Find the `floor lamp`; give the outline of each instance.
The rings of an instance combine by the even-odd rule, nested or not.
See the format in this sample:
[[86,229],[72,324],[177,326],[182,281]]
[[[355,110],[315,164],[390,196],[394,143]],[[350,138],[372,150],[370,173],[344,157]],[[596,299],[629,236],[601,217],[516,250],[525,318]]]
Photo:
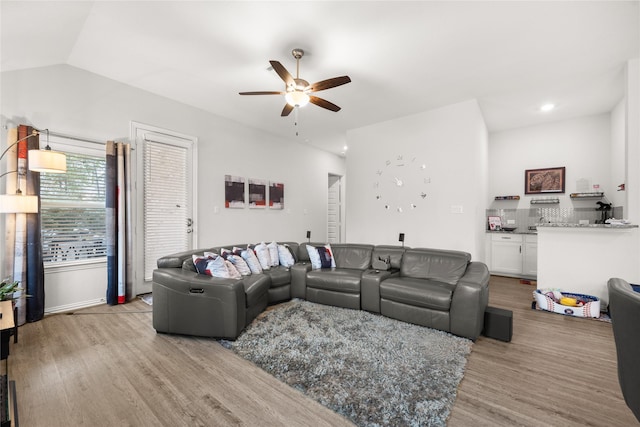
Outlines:
[[[0,156],[0,161],[10,149],[19,143],[43,132],[46,132],[47,138],[47,144],[45,149],[36,149],[28,151],[28,160],[29,170],[36,172],[59,173],[66,173],[66,154],[51,150],[49,143],[49,130],[45,129],[41,131],[34,129],[30,135],[17,140],[6,148]],[[20,189],[20,175],[18,175],[18,184],[15,194],[4,194],[0,195],[0,213],[38,213],[38,196],[23,195]],[[11,173],[17,173],[18,170],[6,172],[0,175],[0,178]]]

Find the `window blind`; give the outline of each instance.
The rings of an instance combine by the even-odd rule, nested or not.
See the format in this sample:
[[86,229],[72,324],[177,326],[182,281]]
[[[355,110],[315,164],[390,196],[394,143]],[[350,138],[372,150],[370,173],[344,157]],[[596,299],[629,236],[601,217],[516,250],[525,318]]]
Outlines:
[[[144,210],[145,280],[151,280],[153,271],[156,267],[158,258],[166,255],[184,250],[189,246],[189,240],[187,232],[187,216],[189,211],[188,200],[188,176],[187,157],[188,151],[184,147],[145,140],[144,149]],[[176,228],[175,224],[181,224]]]
[[43,262],[53,263],[101,258],[106,256],[105,218],[105,157],[67,153],[67,173],[61,174],[41,173],[41,214],[43,246]]

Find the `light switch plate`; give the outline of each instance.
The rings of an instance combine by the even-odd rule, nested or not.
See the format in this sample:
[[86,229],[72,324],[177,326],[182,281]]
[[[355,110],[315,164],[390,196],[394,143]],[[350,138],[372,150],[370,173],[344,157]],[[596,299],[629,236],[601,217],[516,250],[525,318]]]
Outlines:
[[461,205],[451,205],[450,209],[451,213],[458,214],[462,214],[463,212],[463,206]]

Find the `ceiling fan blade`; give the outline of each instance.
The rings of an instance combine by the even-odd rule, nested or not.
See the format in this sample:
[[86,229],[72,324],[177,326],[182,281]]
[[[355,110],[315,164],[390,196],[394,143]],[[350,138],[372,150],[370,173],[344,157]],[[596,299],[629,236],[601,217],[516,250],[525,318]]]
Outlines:
[[341,76],[314,83],[308,86],[305,90],[308,90],[314,92],[320,91],[335,87],[351,82],[350,76]]
[[285,83],[288,86],[295,86],[295,82],[292,76],[280,62],[271,59],[270,63],[273,68]]
[[285,93],[286,92],[272,91],[255,91],[251,92],[241,92],[238,94],[243,95],[284,95]]
[[312,96],[311,95],[309,101],[314,104],[321,107],[335,112],[339,111],[342,108],[328,101],[318,97]]
[[294,107],[287,103],[284,107],[281,113],[281,117],[285,117],[289,115],[294,108]]

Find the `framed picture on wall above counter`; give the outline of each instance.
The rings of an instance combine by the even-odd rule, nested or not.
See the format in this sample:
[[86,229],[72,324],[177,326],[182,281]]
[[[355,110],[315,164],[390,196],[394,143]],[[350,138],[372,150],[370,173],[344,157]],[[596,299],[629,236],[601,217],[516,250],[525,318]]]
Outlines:
[[553,168],[533,169],[525,170],[525,194],[558,193],[565,193],[565,167],[555,167]]

